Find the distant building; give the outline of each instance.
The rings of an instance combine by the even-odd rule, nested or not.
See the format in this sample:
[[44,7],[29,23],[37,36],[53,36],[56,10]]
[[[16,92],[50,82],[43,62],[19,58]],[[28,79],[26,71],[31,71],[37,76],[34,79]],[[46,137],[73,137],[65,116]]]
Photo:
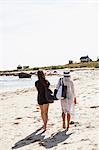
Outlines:
[[19,65],[18,64],[17,69],[22,69],[22,67],[23,66]]
[[81,62],[88,62],[93,61],[89,58],[88,54],[87,56],[82,56],[80,59]]
[[69,60],[69,64],[73,64],[73,61],[71,60]]

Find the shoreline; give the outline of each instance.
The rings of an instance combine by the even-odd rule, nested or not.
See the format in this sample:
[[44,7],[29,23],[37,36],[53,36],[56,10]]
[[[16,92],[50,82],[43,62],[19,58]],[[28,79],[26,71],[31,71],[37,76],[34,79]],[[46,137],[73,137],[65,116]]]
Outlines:
[[[71,72],[76,71],[89,70],[99,70],[99,68],[93,68],[95,67],[90,68],[86,67],[87,68],[70,68],[58,69],[54,69],[50,70],[49,68],[49,70],[45,70],[43,69],[45,73],[45,74],[49,76],[50,75],[60,75],[58,71],[60,70],[64,70],[67,69],[65,70],[69,69]],[[34,70],[29,71],[27,70],[28,71],[24,70],[19,70],[21,71],[18,70],[16,71],[0,71],[0,76],[19,76],[19,73],[23,73],[21,72],[26,73],[32,75],[36,75],[38,70],[34,71]]]

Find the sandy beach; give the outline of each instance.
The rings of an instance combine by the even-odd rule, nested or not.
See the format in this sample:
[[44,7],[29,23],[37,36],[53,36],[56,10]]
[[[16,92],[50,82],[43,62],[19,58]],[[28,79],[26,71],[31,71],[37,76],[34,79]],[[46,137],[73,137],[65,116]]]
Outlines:
[[[59,100],[54,102],[53,104],[50,104],[49,111],[49,117],[47,131],[43,133],[42,125],[43,125],[42,121],[40,117],[40,112],[36,97],[37,97],[37,92],[35,88],[31,88],[27,89],[13,91],[3,92],[0,93],[0,146],[0,150],[9,150],[13,149],[26,150],[43,150],[47,149],[56,150],[66,150],[64,149],[71,150],[99,150],[99,70],[95,71],[95,70],[91,71],[87,73],[87,70],[85,73],[83,70],[81,74],[80,72],[76,78],[75,77],[75,73],[73,77],[76,90],[77,102],[76,106],[75,107],[75,116],[74,118],[75,124],[71,125],[69,131],[66,132],[66,130],[62,128],[61,108]],[[55,85],[51,87],[52,91],[55,87]]]

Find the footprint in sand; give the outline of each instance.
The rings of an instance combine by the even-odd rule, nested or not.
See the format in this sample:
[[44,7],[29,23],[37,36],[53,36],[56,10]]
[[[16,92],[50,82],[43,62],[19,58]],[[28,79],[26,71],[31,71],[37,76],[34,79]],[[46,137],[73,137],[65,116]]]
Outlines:
[[39,107],[36,107],[36,109],[39,109]]
[[[15,118],[15,120],[21,120],[22,118],[23,117],[19,117]],[[16,122],[13,124],[17,125],[21,122]]]
[[95,128],[95,126],[88,125],[88,126],[85,127],[87,128]]
[[15,118],[15,120],[23,119],[21,118],[23,117],[19,117]]
[[20,122],[16,122],[12,124],[18,125],[19,123]]
[[89,108],[98,108],[99,106],[92,106]]
[[26,108],[30,108],[27,106],[23,107]]

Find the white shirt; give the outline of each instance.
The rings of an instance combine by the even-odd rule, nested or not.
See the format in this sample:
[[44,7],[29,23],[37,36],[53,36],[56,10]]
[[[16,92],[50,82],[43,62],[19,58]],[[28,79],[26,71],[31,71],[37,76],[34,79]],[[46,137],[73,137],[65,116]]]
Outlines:
[[67,99],[71,99],[71,100],[75,97],[75,93],[73,81],[69,78],[71,77],[64,77],[60,79],[59,79],[58,83],[56,87],[57,91],[62,84],[63,81],[64,86],[67,86],[67,90],[66,94],[67,92],[66,97]]

